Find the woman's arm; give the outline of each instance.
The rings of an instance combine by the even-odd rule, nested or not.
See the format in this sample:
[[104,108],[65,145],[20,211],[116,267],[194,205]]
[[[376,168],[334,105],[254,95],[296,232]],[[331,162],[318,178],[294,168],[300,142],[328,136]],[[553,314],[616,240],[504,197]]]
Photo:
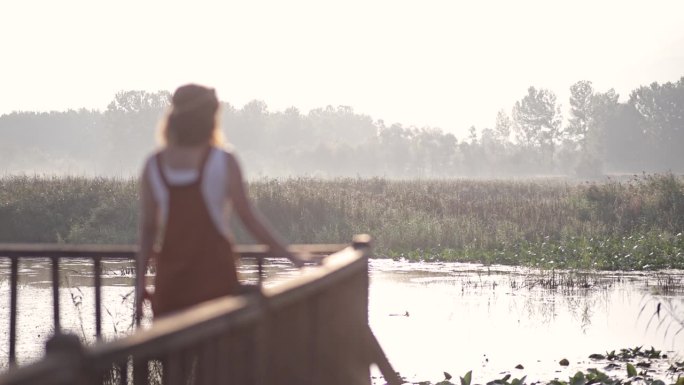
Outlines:
[[303,266],[303,261],[299,258],[288,252],[285,246],[252,207],[249,201],[238,161],[233,154],[228,153],[229,193],[236,211],[245,226],[257,240],[262,242],[269,246],[271,252],[276,256],[289,258],[297,267]]
[[149,260],[153,252],[154,244],[158,229],[157,216],[157,204],[154,198],[149,181],[149,167],[145,166],[139,184],[139,250],[136,261],[136,317],[142,317],[142,304],[145,292],[145,276]]

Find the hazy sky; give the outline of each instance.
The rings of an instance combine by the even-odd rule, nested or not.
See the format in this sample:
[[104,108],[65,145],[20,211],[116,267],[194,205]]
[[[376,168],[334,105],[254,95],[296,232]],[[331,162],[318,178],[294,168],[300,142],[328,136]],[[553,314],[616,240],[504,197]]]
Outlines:
[[170,90],[185,82],[198,82],[215,86],[221,99],[240,107],[252,99],[264,100],[272,111],[294,106],[303,111],[328,105],[346,105],[389,123],[437,127],[462,135],[469,126],[492,126],[498,109],[509,110],[530,85],[552,89],[567,106],[568,87],[577,80],[590,79],[600,91],[613,86],[624,99],[632,88],[655,81],[675,81],[684,75],[684,1],[520,1],[371,1],[201,1],[185,2],[134,0],[117,0],[3,1],[0,7],[0,114],[16,110],[59,110],[82,107],[104,109],[116,91],[125,89]]

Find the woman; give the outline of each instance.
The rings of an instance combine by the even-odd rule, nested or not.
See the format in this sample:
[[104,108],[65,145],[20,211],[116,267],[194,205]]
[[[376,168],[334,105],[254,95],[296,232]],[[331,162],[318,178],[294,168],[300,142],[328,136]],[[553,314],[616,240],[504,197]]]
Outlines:
[[[234,208],[247,229],[260,241],[269,246],[271,254],[288,258],[300,268],[302,261],[290,253],[251,208],[245,189],[239,164],[232,153],[221,148],[221,132],[217,123],[219,103],[214,90],[198,85],[191,84],[179,87],[173,95],[171,109],[162,128],[162,136],[166,146],[146,160],[141,180],[140,250],[137,262],[136,299],[136,314],[140,317],[145,286],[144,274],[155,245],[159,242],[162,248],[156,258],[155,290],[150,299],[155,318],[186,308],[204,301],[236,293],[239,287],[229,225],[229,212]],[[157,239],[161,229],[164,234]]]

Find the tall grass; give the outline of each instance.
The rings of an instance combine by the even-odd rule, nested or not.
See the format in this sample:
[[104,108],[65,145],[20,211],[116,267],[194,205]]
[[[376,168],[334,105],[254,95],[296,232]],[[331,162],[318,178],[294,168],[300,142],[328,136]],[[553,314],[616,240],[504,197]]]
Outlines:
[[[609,180],[599,183],[583,183],[546,179],[514,180],[431,180],[343,179],[326,180],[309,178],[265,179],[252,182],[249,187],[255,206],[290,243],[348,242],[355,233],[369,233],[374,235],[376,255],[430,260],[439,259],[548,266],[640,269],[651,268],[684,267],[684,180],[671,174],[635,176],[627,180]],[[43,242],[130,243],[135,241],[137,214],[136,182],[131,180],[13,176],[0,179],[0,242]],[[237,230],[239,240],[247,241],[243,231]]]
[[67,177],[39,177],[12,176],[0,178],[0,242],[62,242],[85,243],[131,243],[136,241],[137,205],[137,187],[135,181],[99,178]]

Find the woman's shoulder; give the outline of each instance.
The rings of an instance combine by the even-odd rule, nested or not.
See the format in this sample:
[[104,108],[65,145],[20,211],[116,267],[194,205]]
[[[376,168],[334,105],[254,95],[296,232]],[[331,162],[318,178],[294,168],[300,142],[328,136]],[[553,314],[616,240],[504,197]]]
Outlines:
[[234,146],[230,144],[225,143],[218,146],[213,146],[213,149],[224,154],[232,155],[235,151]]
[[143,168],[142,170],[143,174],[147,173],[148,174],[152,167],[156,167],[157,160],[158,154],[162,151],[160,150],[154,150],[156,151],[150,153],[146,156],[143,164]]
[[235,151],[233,146],[228,144],[224,144],[220,146],[214,146],[213,148],[216,155],[216,156],[221,158],[224,162],[228,162],[229,163],[234,160],[235,160],[236,154],[235,156]]

